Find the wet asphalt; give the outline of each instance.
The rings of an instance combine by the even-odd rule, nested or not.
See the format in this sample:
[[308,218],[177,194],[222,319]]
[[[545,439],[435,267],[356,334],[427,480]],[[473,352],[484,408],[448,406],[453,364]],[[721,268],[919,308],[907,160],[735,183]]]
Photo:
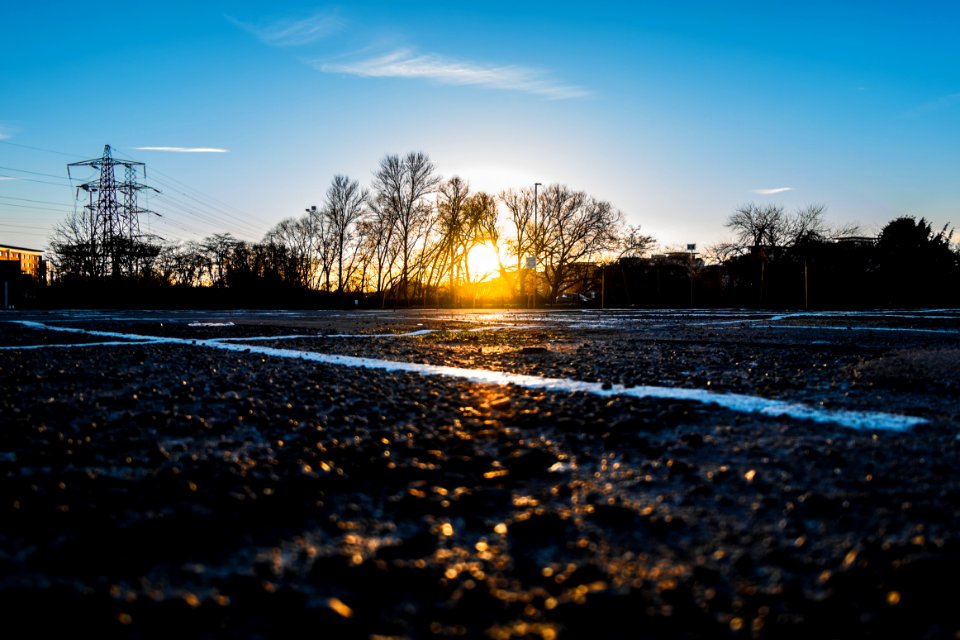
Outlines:
[[[960,626],[949,585],[959,566],[960,312],[948,310],[815,314],[569,310],[501,312],[408,311],[372,312],[84,312],[6,313],[0,317],[0,417],[0,605],[14,637],[83,629],[107,637],[289,637],[309,628],[321,637],[619,638],[954,637]],[[591,383],[595,392],[478,382],[428,369],[437,366]],[[724,408],[710,402],[709,394],[735,394],[817,409],[822,421]],[[899,432],[878,419],[855,430],[830,421],[831,411],[914,417],[924,422]],[[699,390],[707,401],[602,393],[640,387]],[[346,357],[338,362],[310,359],[316,353]]]

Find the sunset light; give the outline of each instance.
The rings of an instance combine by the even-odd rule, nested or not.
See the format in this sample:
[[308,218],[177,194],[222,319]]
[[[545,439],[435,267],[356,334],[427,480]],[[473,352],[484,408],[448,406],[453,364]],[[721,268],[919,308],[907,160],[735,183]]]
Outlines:
[[207,637],[466,638],[558,640],[621,638],[960,638],[960,611],[950,595],[960,555],[960,188],[960,1],[531,2],[260,1],[147,2],[7,2],[4,7],[0,117],[0,600],[23,637]]
[[475,245],[469,252],[467,260],[470,281],[475,283],[480,282],[494,278],[499,273],[501,262],[496,246],[492,243],[488,241]]

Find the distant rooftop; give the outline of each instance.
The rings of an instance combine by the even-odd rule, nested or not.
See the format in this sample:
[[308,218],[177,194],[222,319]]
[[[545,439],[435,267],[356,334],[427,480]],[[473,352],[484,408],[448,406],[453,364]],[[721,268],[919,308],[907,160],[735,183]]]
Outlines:
[[0,249],[5,249],[9,250],[22,251],[36,253],[42,253],[42,250],[15,246],[0,243]]
[[873,236],[842,236],[834,238],[834,242],[862,243],[860,244],[875,244],[878,240],[878,238]]

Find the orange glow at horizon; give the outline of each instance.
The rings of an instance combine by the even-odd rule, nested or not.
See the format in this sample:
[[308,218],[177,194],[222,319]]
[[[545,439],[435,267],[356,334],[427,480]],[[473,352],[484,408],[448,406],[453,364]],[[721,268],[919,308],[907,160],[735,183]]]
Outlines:
[[475,244],[470,250],[467,257],[467,265],[469,269],[470,280],[475,283],[494,278],[499,274],[501,263],[497,249],[490,241]]

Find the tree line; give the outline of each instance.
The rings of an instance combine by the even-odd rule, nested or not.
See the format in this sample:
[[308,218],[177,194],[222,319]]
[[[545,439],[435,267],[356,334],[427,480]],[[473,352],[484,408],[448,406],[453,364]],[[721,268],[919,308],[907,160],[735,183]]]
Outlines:
[[[301,215],[280,220],[259,242],[241,241],[225,231],[199,241],[169,242],[154,236],[98,238],[81,213],[69,217],[56,228],[52,241],[53,299],[65,304],[159,304],[269,306],[461,306],[475,303],[481,287],[490,304],[525,305],[533,301],[552,304],[572,298],[572,304],[603,306],[751,306],[783,308],[898,306],[959,303],[960,266],[946,226],[936,233],[926,220],[905,216],[889,222],[877,238],[862,237],[856,225],[832,226],[826,222],[824,205],[811,205],[788,214],[780,205],[743,204],[725,221],[733,239],[710,247],[702,254],[681,251],[651,254],[656,239],[625,223],[623,214],[610,203],[560,184],[506,190],[496,195],[470,189],[468,181],[458,176],[443,179],[425,152],[402,155],[385,155],[374,171],[369,188],[345,175],[334,175],[320,204],[306,207]],[[471,270],[470,253],[479,245],[492,246],[497,259],[494,288]],[[122,253],[107,260],[95,253],[97,245]]]
[[[95,231],[87,226],[84,214],[75,214],[57,226],[51,244],[57,285],[69,289],[139,284],[157,288],[243,291],[256,297],[270,291],[328,301],[361,300],[378,305],[455,304],[464,287],[477,279],[470,272],[469,254],[476,245],[489,244],[503,260],[497,269],[502,289],[500,300],[509,304],[524,295],[524,289],[540,291],[544,299],[553,299],[574,281],[574,264],[600,260],[612,252],[645,251],[655,240],[624,224],[624,215],[610,203],[560,184],[506,190],[496,195],[470,189],[469,182],[458,176],[443,180],[427,154],[413,151],[405,155],[387,155],[380,161],[369,188],[345,175],[334,176],[320,205],[307,207],[302,215],[281,220],[258,242],[241,241],[228,232],[214,234],[200,241],[167,242],[157,237],[113,238],[109,246],[127,252],[105,270],[94,255]],[[537,269],[526,269],[526,256],[537,256]]]
[[960,251],[950,243],[953,232],[947,224],[937,232],[926,219],[907,215],[898,217],[887,223],[876,237],[863,237],[856,226],[833,228],[825,223],[823,205],[808,206],[789,216],[781,207],[748,205],[740,208],[731,215],[728,225],[734,232],[737,241],[717,248],[722,257],[712,274],[725,274],[728,297],[741,303],[762,306],[807,308],[912,307],[928,305],[957,305],[960,301]]
[[682,251],[641,259],[620,260],[602,268],[606,304],[613,306],[744,307],[811,309],[847,309],[889,307],[956,306],[960,303],[960,250],[949,241],[953,233],[948,224],[936,231],[926,219],[905,215],[888,222],[876,237],[863,235],[856,225],[831,226],[826,222],[824,205],[809,205],[789,214],[779,205],[758,205],[751,203],[737,208],[726,220],[734,238],[708,248],[703,258]]

